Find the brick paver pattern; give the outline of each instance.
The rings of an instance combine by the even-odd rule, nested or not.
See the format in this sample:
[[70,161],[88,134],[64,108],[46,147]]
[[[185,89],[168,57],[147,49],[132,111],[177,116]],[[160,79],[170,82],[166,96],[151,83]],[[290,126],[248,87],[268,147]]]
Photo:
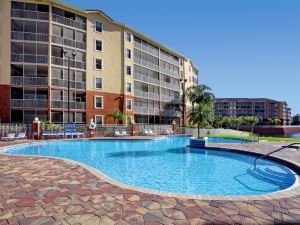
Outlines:
[[0,154],[0,225],[15,224],[23,225],[30,224],[42,225],[55,224],[82,224],[86,225],[93,224],[132,224],[136,225],[143,224],[151,225],[168,224],[293,224],[300,224],[300,193],[297,197],[274,200],[260,201],[210,201],[183,199],[147,194],[118,187],[104,181],[94,175],[79,165],[69,163],[59,159],[40,158],[36,157],[10,156]]

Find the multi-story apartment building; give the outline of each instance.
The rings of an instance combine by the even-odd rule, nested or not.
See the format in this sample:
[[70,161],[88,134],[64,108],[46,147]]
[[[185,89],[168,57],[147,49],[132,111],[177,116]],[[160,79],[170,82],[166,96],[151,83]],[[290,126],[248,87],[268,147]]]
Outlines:
[[181,116],[183,86],[188,87],[198,83],[198,70],[188,58],[123,24],[116,22],[99,10],[80,10],[69,5],[53,0],[0,0],[0,38],[1,42],[0,57],[0,117],[2,122],[23,123],[31,123],[35,117],[44,120],[60,123],[70,121],[78,123],[86,123],[92,118],[99,124],[109,124],[114,122],[105,116],[117,109],[127,113],[129,122],[133,119],[138,123],[170,123],[175,120],[179,124]]
[[260,124],[268,124],[268,118],[278,118],[282,121],[282,125],[291,125],[291,110],[285,101],[281,102],[269,99],[263,98],[218,98],[215,102],[215,115],[222,117],[226,116],[227,117],[237,118],[243,116],[257,116],[260,120]]

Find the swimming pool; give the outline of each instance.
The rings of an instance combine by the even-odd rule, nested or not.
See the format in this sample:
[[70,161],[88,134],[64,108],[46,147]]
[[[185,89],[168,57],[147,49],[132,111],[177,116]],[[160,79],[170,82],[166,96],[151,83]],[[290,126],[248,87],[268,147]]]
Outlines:
[[232,144],[249,142],[251,141],[247,140],[239,138],[232,138],[216,137],[208,137],[208,143],[225,143]]
[[70,159],[84,163],[100,171],[110,177],[125,184],[148,189],[184,194],[201,195],[251,195],[264,194],[282,190],[289,187],[295,183],[295,176],[292,171],[283,166],[268,160],[258,160],[258,169],[254,171],[252,169],[254,157],[247,155],[210,149],[211,150],[197,149],[192,149],[184,147],[189,143],[189,137],[166,138],[168,137],[155,140],[138,140],[134,141],[110,140],[62,141],[52,142],[48,144],[41,144],[25,145],[8,149],[5,153],[17,155],[19,154],[28,155],[49,156]]

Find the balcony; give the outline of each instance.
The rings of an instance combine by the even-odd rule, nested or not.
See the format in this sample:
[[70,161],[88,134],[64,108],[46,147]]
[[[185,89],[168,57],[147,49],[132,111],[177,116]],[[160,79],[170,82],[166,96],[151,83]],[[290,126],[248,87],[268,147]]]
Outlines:
[[153,48],[146,46],[145,46],[140,43],[136,41],[134,41],[134,47],[147,53],[149,53],[157,57],[159,56],[159,52],[158,49],[156,50]]
[[160,72],[171,76],[175,78],[180,79],[180,75],[179,72],[176,72],[168,69],[162,68],[160,68]]
[[48,77],[26,77],[16,76],[12,76],[11,79],[11,84],[14,85],[42,85],[47,86],[48,84]]
[[[68,109],[68,102],[66,101],[59,101],[55,100],[57,101],[52,101],[51,106],[52,108],[61,109]],[[84,102],[78,102],[70,101],[70,109],[85,110],[86,108],[86,103]]]
[[14,62],[18,62],[33,63],[44,64],[48,64],[48,56],[40,55],[30,55],[16,54],[12,53],[11,56],[11,61]]
[[135,106],[134,108],[134,112],[138,114],[156,115],[160,115],[160,110],[157,108],[153,108],[141,107]]
[[73,27],[86,31],[86,24],[80,22],[67,18],[54,14],[52,14],[52,21],[58,23],[63,24],[67,26]]
[[161,81],[161,87],[162,87],[178,91],[180,91],[180,86],[178,85],[176,85],[169,83]]
[[161,110],[161,115],[165,116],[176,117],[180,117],[181,116],[181,112],[180,111],[172,110]]
[[159,71],[159,69],[158,65],[152,63],[145,60],[141,59],[137,57],[134,57],[134,63],[147,67],[154,70]]
[[[52,57],[52,64],[57,65],[63,66],[67,67],[68,65],[68,59],[65,59],[56,57]],[[78,61],[70,60],[70,61],[70,67],[75,68],[86,70],[86,64],[87,63]]]
[[12,31],[11,34],[11,38],[14,40],[21,40],[32,41],[43,42],[47,42],[49,41],[48,34],[35,33],[25,32]]
[[148,92],[141,91],[139,90],[135,90],[134,93],[135,97],[141,97],[150,99],[159,100],[159,94]]
[[74,40],[53,35],[52,36],[52,42],[60,45],[67,46],[68,46],[81,49],[86,50],[86,43],[81,42]]
[[168,102],[177,103],[181,103],[181,102],[180,98],[173,97],[169,96],[161,95],[161,101]]
[[11,107],[14,108],[48,108],[48,100],[36,99],[11,99]]
[[154,84],[159,86],[160,83],[158,79],[153,79],[155,78],[150,77],[137,73],[134,74],[134,79],[140,81],[152,84]]
[[[68,87],[68,82],[67,80],[57,79],[52,79],[52,86],[54,86],[66,88]],[[71,81],[70,82],[70,88],[79,89],[85,90],[86,88],[86,84],[85,82]]]
[[39,20],[49,20],[49,14],[48,12],[44,12],[32,11],[26,10],[12,9],[11,11],[11,15],[12,17],[21,18],[25,18]]

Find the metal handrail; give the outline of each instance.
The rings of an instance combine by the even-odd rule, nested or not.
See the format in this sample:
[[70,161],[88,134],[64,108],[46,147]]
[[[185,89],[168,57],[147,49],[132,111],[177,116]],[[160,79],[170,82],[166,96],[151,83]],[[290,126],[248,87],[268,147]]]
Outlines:
[[278,152],[287,148],[291,148],[295,145],[300,145],[300,143],[293,143],[286,146],[283,146],[280,148],[269,153],[263,155],[259,157],[255,158],[254,163],[254,170],[256,170],[257,159],[258,160],[264,158],[274,153]]

